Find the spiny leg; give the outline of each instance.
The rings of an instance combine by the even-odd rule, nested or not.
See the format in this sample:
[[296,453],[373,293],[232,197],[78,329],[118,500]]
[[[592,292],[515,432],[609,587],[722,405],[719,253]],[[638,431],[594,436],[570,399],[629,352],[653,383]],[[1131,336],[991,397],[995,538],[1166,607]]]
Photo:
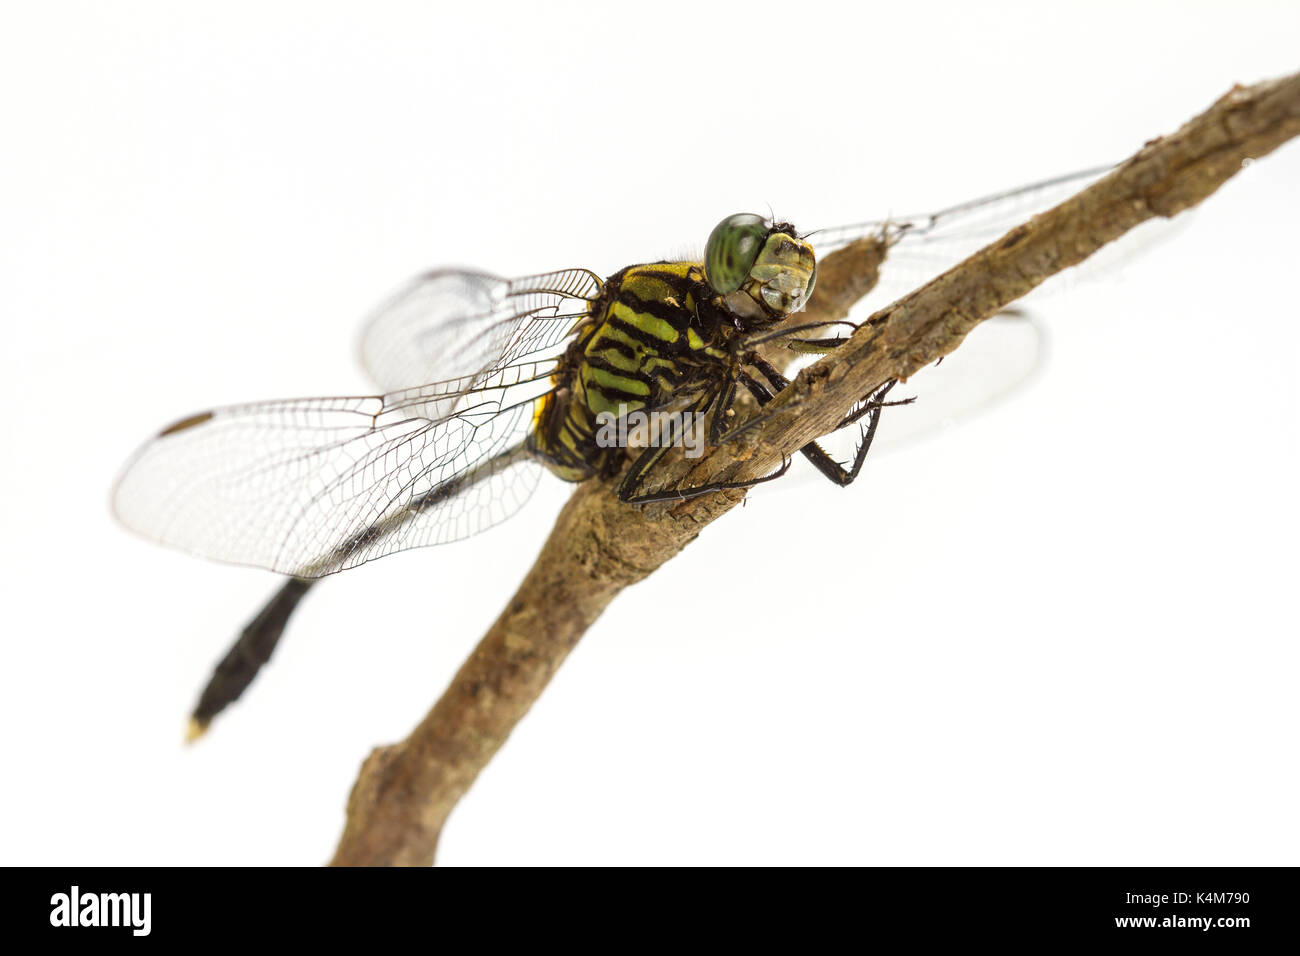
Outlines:
[[860,327],[855,323],[844,320],[829,321],[782,327],[776,329],[758,333],[745,339],[741,347],[745,350],[750,350],[759,345],[785,338],[791,339],[787,346],[795,351],[806,350],[799,346],[811,344],[816,346],[819,351],[828,352],[849,340],[848,336],[814,339],[795,338],[800,333],[828,328],[833,325],[844,325],[855,331]]
[[915,396],[904,399],[889,401],[884,401],[884,396],[897,384],[897,380],[891,380],[862,400],[862,406],[846,415],[836,426],[836,430],[844,428],[859,421],[862,417],[874,411],[878,413],[883,407],[895,407],[913,404],[916,400]]
[[[801,454],[830,480],[843,487],[852,483],[860,473],[874,438],[882,409],[886,404],[909,404],[911,399],[897,403],[887,403],[882,401],[897,382],[891,379],[864,400],[863,407],[847,415],[835,428],[842,428],[857,421],[865,415],[869,416],[869,423],[863,430],[853,461],[848,469],[835,460],[815,441],[800,448]],[[789,385],[789,381],[773,366],[758,356],[747,356],[747,361],[760,371],[778,391]],[[775,396],[764,385],[743,372],[741,380],[763,407]]]
[[884,405],[883,399],[896,382],[890,381],[872,394],[860,410],[843,423],[840,427],[851,423],[864,415],[869,415],[868,424],[861,432],[860,440],[851,465],[847,470],[832,458],[815,442],[802,449],[805,455],[828,478],[843,487],[848,486],[856,479],[862,468],[873,441]]
[[[629,484],[628,480],[640,463],[641,459],[634,463],[633,467],[620,485],[618,492],[620,500],[632,504],[685,500],[717,491],[733,489],[746,489],[781,477],[788,471],[792,460],[783,457],[783,462],[780,468],[770,474],[754,479],[732,482],[718,481],[685,488],[678,487],[642,494],[633,494],[635,489],[644,478],[644,467],[639,473],[635,482]],[[650,451],[662,451],[659,449],[650,449]]]
[[[893,404],[910,404],[914,398],[892,403],[882,401],[896,382],[890,381],[869,396],[862,407],[847,415],[835,428],[847,427],[870,413],[870,423],[864,430],[851,467],[846,469],[832,458],[814,441],[800,448],[800,452],[829,479],[844,487],[850,484],[860,472],[874,437],[882,407]],[[715,482],[690,488],[671,489],[642,495],[633,494],[650,468],[663,456],[665,448],[650,448],[637,459],[620,485],[620,499],[630,503],[679,500],[730,488],[746,488],[782,477],[792,462],[784,457],[781,468],[769,475],[745,482]],[[711,444],[716,446],[735,439],[773,416],[773,412],[760,412],[724,434],[718,427],[733,399],[737,381],[743,382],[762,408],[774,397],[773,393],[742,369],[718,394],[713,404],[713,419],[711,429]],[[757,367],[778,391],[791,384],[776,368],[756,354],[749,354],[745,361]],[[846,340],[838,338],[836,345]]]
[[639,455],[628,469],[618,487],[617,494],[620,500],[629,503],[664,500],[652,494],[641,496],[636,494],[637,489],[641,486],[650,470],[667,452],[668,447],[649,447]]
[[716,447],[722,443],[727,416],[733,414],[732,407],[737,386],[736,378],[729,376],[716,398],[711,404],[712,412],[710,424],[709,445]]
[[[636,494],[650,470],[667,452],[668,446],[648,447],[631,465],[619,486],[617,493],[621,501],[633,504],[684,500],[716,491],[747,488],[782,477],[790,466],[790,459],[784,459],[781,468],[771,474],[755,479],[736,482],[717,481],[687,488],[669,488],[642,494]],[[735,394],[736,383],[733,379],[711,398],[706,396],[689,406],[685,413],[692,417],[708,408],[712,409],[714,426],[723,416]],[[716,447],[718,443],[711,440],[710,444]],[[711,426],[711,435],[716,429]]]
[[[863,400],[862,406],[846,415],[832,430],[838,430],[856,422],[873,410],[878,408],[908,405],[916,401],[915,397],[889,402],[884,402],[883,398],[898,380],[891,380],[885,385],[878,389]],[[769,362],[757,354],[747,354],[745,361],[759,370],[769,382],[776,393],[788,387],[792,382]],[[773,396],[764,390],[768,397],[759,399],[760,404],[765,404]],[[746,383],[753,392],[752,378]]]

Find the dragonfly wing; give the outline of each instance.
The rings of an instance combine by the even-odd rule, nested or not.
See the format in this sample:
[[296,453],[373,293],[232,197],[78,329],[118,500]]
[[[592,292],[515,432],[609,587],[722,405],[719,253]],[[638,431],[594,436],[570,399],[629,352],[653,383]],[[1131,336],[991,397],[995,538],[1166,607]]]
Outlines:
[[[867,296],[862,311],[869,312],[895,301],[1033,216],[1061,202],[1107,173],[1111,167],[1099,167],[1001,192],[930,213],[863,222],[817,232],[809,236],[820,257],[861,237],[879,237],[890,243],[878,283]],[[971,417],[1025,386],[1040,368],[1045,356],[1045,331],[1029,317],[998,317],[974,330],[961,350],[910,379],[905,394],[917,396],[916,404],[884,411],[872,453],[934,436]],[[854,427],[822,438],[823,447],[838,460],[851,460],[859,434]],[[801,359],[793,368],[808,364],[812,359]]]
[[414,279],[375,313],[364,331],[361,348],[364,365],[386,394],[380,396],[272,401],[221,408],[194,415],[165,429],[137,453],[114,489],[113,508],[123,524],[151,539],[203,556],[309,578],[352,567],[390,552],[466,538],[514,514],[535,488],[540,468],[523,454],[522,443],[532,424],[534,400],[550,388],[557,346],[589,312],[589,300],[600,292],[600,279],[586,270],[571,270],[510,280],[475,271],[439,270]]
[[485,273],[456,270],[436,270],[414,279],[382,305],[365,325],[360,345],[361,359],[370,377],[384,392],[437,382],[476,381],[526,357],[553,351],[589,312],[589,301],[599,293],[602,281],[593,273],[579,268],[508,280]]
[[884,237],[891,245],[881,269],[881,279],[865,301],[874,309],[889,304],[964,259],[1023,222],[1075,194],[1114,168],[1101,166],[994,194],[930,213],[864,222],[823,230],[808,236],[820,257],[861,237]]
[[390,552],[466,538],[517,511],[535,487],[540,467],[523,455],[520,443],[531,425],[533,399],[516,394],[534,381],[527,371],[511,367],[496,374],[485,385],[456,392],[457,410],[432,419],[423,413],[445,399],[435,386],[370,397],[285,400],[233,406],[203,412],[170,426],[140,449],[119,480],[113,495],[114,512],[125,525],[148,538],[201,556],[311,578],[349,568]]

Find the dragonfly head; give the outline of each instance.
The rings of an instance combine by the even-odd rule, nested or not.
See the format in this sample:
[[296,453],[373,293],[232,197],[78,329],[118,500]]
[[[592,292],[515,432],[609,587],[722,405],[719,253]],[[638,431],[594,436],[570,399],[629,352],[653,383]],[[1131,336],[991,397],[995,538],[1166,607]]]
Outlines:
[[705,249],[705,274],[710,285],[734,312],[748,319],[777,320],[804,308],[815,284],[816,262],[812,247],[800,239],[790,223],[774,222],[753,214],[736,214],[726,218],[712,231]]

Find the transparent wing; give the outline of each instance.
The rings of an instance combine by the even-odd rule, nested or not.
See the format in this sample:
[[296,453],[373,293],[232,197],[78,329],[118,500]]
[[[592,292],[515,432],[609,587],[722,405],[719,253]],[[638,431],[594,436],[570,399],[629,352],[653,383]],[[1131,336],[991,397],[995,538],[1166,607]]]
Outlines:
[[[858,309],[864,315],[903,296],[1033,216],[1074,195],[1109,172],[1114,167],[1096,167],[976,199],[929,214],[863,222],[810,234],[820,257],[861,237],[879,237],[890,243],[879,281]],[[873,449],[895,447],[937,434],[969,418],[1029,384],[1046,357],[1046,329],[1018,308],[1015,317],[996,317],[978,327],[941,365],[923,370],[908,381],[909,393],[918,397],[916,404],[885,413]],[[1113,276],[1151,248],[1185,228],[1189,213],[1174,219],[1154,219],[1099,252],[1065,276],[1056,276],[1047,284],[1055,291],[1073,287],[1076,282]],[[838,434],[825,439],[828,450],[842,458],[851,455],[853,435]]]
[[257,566],[301,577],[319,577],[395,551],[464,538],[505,519],[522,505],[536,485],[540,468],[522,452],[536,398],[550,389],[558,345],[587,314],[601,281],[591,272],[575,269],[511,280],[479,272],[440,270],[418,277],[392,297],[369,321],[362,339],[362,360],[386,395],[274,401],[218,408],[172,424],[138,451],[117,484],[112,503],[124,525],[154,540],[212,559]]
[[931,213],[863,222],[818,231],[808,236],[820,257],[861,237],[883,237],[890,245],[878,283],[867,299],[875,307],[886,305],[956,264],[1022,222],[1070,197],[1114,168],[1100,167],[1073,173],[983,197]]
[[[892,400],[915,398],[914,404],[883,409],[866,468],[871,469],[871,461],[941,436],[991,410],[1027,388],[1037,379],[1047,360],[1050,345],[1048,329],[1029,311],[996,315],[973,329],[958,349],[944,358],[940,364],[926,367],[895,388],[888,397]],[[862,434],[859,427],[848,427],[818,438],[819,445],[841,464],[851,463]],[[775,494],[810,484],[825,483],[825,479],[806,463],[796,463],[795,471],[785,479],[755,488],[756,494]],[[807,363],[803,360],[790,370]]]
[[[535,487],[540,467],[524,455],[521,443],[530,426],[535,397],[549,388],[549,364],[528,362],[481,374],[474,386],[453,388],[443,383],[378,396],[274,401],[226,407],[191,416],[165,429],[138,452],[116,485],[112,504],[119,520],[147,538],[202,556],[309,578],[335,572],[396,551],[462,539],[507,518],[521,506]],[[454,410],[431,418],[428,410],[454,402]]]
[[[1111,166],[1077,172],[977,199],[931,213],[864,222],[818,231],[809,236],[820,257],[861,237],[880,237],[890,244],[877,284],[860,307],[863,314],[894,301],[996,239],[1015,226],[1071,196],[1107,173]],[[1030,315],[997,316],[975,329],[960,349],[940,364],[921,371],[891,397],[916,396],[916,404],[885,410],[872,451],[877,454],[936,435],[971,418],[1025,387],[1040,369],[1046,356],[1045,331]],[[856,429],[847,429],[822,438],[820,443],[836,460],[850,461],[859,436]],[[802,358],[792,366],[792,371],[812,362],[813,358]]]
[[529,355],[553,351],[588,312],[589,301],[599,293],[602,281],[588,270],[572,269],[516,279],[506,279],[480,272],[445,270],[432,271],[411,281],[375,312],[364,327],[360,348],[362,361],[370,377],[381,390],[390,391],[442,381],[448,394],[459,390]]

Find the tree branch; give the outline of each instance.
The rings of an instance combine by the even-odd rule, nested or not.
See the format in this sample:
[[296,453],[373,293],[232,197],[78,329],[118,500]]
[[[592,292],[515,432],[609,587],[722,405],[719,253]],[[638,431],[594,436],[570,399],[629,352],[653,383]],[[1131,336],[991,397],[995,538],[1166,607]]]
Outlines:
[[[1300,132],[1300,78],[1300,74],[1233,90],[1174,134],[1148,143],[1135,156],[1071,199],[1025,223],[904,298],[871,316],[843,346],[808,368],[767,407],[775,413],[764,425],[694,461],[669,457],[657,471],[668,484],[750,479],[766,474],[808,442],[828,432],[862,398],[890,378],[905,379],[958,347],[970,330],[1055,273],[1083,261],[1101,247],[1153,216],[1170,217],[1208,197],[1249,159],[1263,156]],[[577,488],[517,592],[424,720],[400,743],[375,749],[364,763],[348,802],[346,826],[331,865],[429,865],[447,816],[540,693],[582,635],[620,591],[650,574],[691,542],[702,528],[738,504],[744,493],[732,490],[672,503],[638,507],[622,504],[613,493],[615,481],[590,480]],[[802,323],[839,320],[872,286],[887,248],[881,240],[866,238],[830,255],[819,266],[819,283],[808,311],[790,320]]]

